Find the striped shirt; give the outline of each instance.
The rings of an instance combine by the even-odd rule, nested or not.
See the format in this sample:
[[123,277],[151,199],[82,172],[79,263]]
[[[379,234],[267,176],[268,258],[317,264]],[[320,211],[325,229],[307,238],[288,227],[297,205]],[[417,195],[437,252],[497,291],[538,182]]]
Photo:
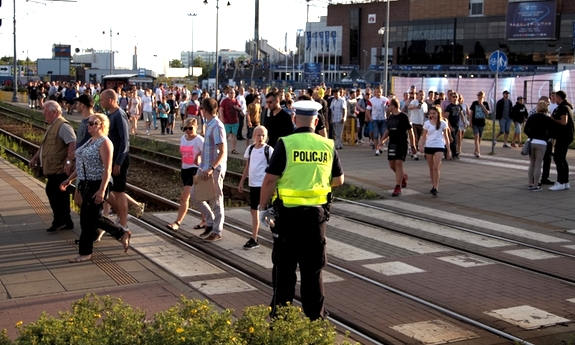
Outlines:
[[331,122],[333,123],[337,123],[342,121],[342,120],[346,115],[347,105],[345,99],[341,98],[336,99],[335,97],[331,102],[330,106],[331,112],[332,110]]
[[204,143],[202,152],[200,169],[204,171],[208,170],[216,160],[218,153],[217,145],[222,143],[224,144],[223,149],[224,155],[221,164],[213,167],[221,173],[225,173],[227,166],[227,143],[224,125],[217,117],[213,117],[206,125]]

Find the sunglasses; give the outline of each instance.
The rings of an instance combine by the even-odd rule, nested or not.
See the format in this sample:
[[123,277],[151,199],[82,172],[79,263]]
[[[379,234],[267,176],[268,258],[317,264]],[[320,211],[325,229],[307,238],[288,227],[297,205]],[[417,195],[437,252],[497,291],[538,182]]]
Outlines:
[[100,125],[98,124],[101,124],[97,121],[89,121],[87,122],[88,126]]
[[183,130],[192,130],[195,128],[193,127],[183,127]]

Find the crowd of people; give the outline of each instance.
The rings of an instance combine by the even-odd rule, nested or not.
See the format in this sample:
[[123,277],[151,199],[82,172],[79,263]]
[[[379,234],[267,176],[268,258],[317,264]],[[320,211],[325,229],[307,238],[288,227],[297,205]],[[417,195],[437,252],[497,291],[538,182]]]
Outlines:
[[[573,138],[573,107],[562,90],[541,98],[535,110],[528,113],[521,95],[514,106],[505,90],[492,113],[482,90],[469,106],[457,91],[423,93],[412,86],[399,100],[394,94],[384,95],[381,87],[354,90],[334,89],[321,85],[296,92],[275,88],[261,89],[227,86],[220,92],[160,85],[156,89],[134,87],[102,90],[98,85],[50,84],[49,101],[30,105],[42,104],[49,125],[41,149],[31,160],[31,166],[40,166],[48,179],[46,189],[54,214],[54,220],[48,232],[74,228],[68,201],[68,185],[75,179],[79,180],[74,199],[81,208],[79,254],[69,261],[79,262],[91,259],[93,244],[106,231],[122,243],[124,250],[128,250],[131,233],[128,226],[128,204],[140,205],[125,193],[129,164],[129,134],[137,134],[137,119],[145,121],[146,134],[156,127],[159,118],[161,135],[173,135],[178,122],[183,133],[180,140],[182,190],[179,210],[175,220],[165,225],[170,230],[179,231],[191,202],[201,213],[202,221],[193,227],[207,243],[223,240],[224,208],[223,183],[227,168],[228,155],[240,155],[238,142],[245,141],[243,155],[247,162],[238,186],[240,193],[249,185],[252,234],[243,249],[257,248],[260,225],[270,225],[274,238],[274,299],[271,305],[273,314],[277,305],[284,305],[292,300],[296,265],[301,264],[302,282],[311,282],[302,294],[305,314],[313,318],[324,317],[321,269],[325,264],[325,223],[329,218],[331,187],[343,184],[343,174],[338,151],[344,149],[344,139],[360,145],[366,143],[376,157],[387,151],[389,166],[395,177],[395,186],[391,195],[399,196],[409,181],[403,165],[409,155],[415,161],[422,155],[427,160],[431,184],[430,194],[437,196],[439,192],[441,162],[446,159],[459,160],[463,135],[468,127],[474,128],[474,157],[481,158],[480,145],[487,118],[498,120],[504,148],[522,147],[522,126],[528,138],[530,165],[528,175],[528,190],[540,191],[543,184],[552,184],[551,191],[570,189],[566,151]],[[80,111],[83,118],[76,134],[62,115],[63,109]],[[290,255],[292,246],[299,244],[304,232],[315,238],[299,256]],[[557,166],[557,182],[548,180],[551,156]],[[343,129],[351,118],[355,119],[355,138]],[[114,222],[107,218],[109,206],[117,212],[119,218]]]

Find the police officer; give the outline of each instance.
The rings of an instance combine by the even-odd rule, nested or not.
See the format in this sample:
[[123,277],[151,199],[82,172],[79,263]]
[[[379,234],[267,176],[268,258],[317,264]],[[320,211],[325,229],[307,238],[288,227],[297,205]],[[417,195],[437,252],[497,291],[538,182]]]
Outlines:
[[[275,315],[277,306],[284,306],[293,301],[296,282],[296,269],[299,263],[301,278],[301,297],[304,313],[312,320],[326,317],[327,313],[324,309],[324,291],[322,277],[322,269],[327,262],[326,249],[326,222],[329,217],[329,204],[331,197],[331,187],[338,186],[344,183],[344,175],[333,141],[313,133],[318,121],[318,110],[322,107],[319,103],[312,101],[299,101],[294,103],[296,130],[292,135],[283,137],[277,142],[263,181],[259,206],[261,223],[271,225],[274,241],[272,256],[273,268],[272,275],[274,290],[271,306],[271,316]],[[274,192],[273,208],[275,215],[268,206]]]

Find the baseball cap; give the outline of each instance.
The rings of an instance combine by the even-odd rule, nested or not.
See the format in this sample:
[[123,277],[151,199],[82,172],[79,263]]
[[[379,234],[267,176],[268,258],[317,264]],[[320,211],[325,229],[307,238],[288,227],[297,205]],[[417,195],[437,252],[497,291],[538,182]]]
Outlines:
[[518,96],[517,99],[518,100],[522,100],[525,99],[521,96]]
[[92,97],[92,96],[85,94],[81,94],[77,99],[78,102],[81,103],[86,106],[91,108],[94,107],[94,101]]
[[507,90],[505,90],[504,89],[503,94],[509,94],[511,93]]

